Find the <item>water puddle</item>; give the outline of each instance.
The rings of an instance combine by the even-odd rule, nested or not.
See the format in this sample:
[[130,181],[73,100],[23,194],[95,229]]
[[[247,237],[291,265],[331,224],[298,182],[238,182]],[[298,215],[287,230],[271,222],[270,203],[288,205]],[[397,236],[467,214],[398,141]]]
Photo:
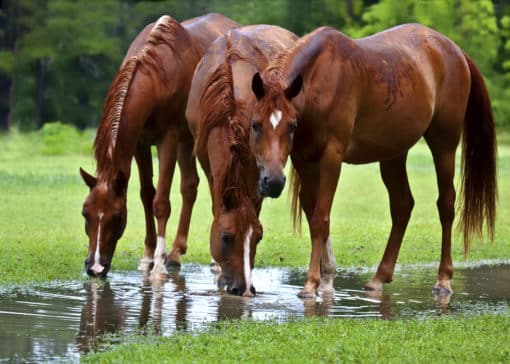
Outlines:
[[380,294],[369,294],[360,289],[374,273],[339,270],[334,282],[336,290],[333,295],[323,295],[311,300],[301,300],[296,295],[304,283],[306,271],[297,269],[275,268],[254,269],[254,282],[258,295],[251,299],[232,296],[217,290],[213,275],[206,266],[186,265],[179,271],[174,271],[168,282],[161,284],[142,279],[139,272],[112,272],[107,281],[64,282],[0,291],[0,361],[45,362],[57,360],[78,361],[81,355],[120,341],[119,336],[135,334],[168,336],[178,331],[186,331],[204,328],[208,323],[228,319],[245,319],[285,321],[295,317],[323,316],[336,317],[368,317],[388,319],[405,318],[429,318],[441,315],[471,315],[483,313],[502,313],[510,316],[510,263],[456,269],[453,285],[455,292],[451,297],[436,297],[430,292],[435,280],[435,268],[403,268],[396,272],[395,281]]

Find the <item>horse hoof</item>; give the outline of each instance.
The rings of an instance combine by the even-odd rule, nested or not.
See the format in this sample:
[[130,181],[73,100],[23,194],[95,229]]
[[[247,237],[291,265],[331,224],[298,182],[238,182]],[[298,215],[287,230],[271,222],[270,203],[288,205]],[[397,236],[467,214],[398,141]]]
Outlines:
[[171,267],[179,267],[181,266],[180,259],[180,254],[178,251],[174,250],[166,257],[165,265]]
[[439,279],[433,288],[433,293],[437,295],[448,295],[452,293],[451,284],[449,279]]
[[383,287],[383,286],[382,282],[373,279],[364,286],[364,290],[371,291],[382,291]]
[[171,259],[167,259],[166,263],[164,264],[168,267],[172,268],[176,268],[181,267],[181,265],[180,261]]
[[217,275],[221,273],[221,267],[215,260],[211,261],[210,265],[209,265],[211,273]]
[[306,299],[315,298],[316,296],[315,292],[306,291],[304,289],[300,291],[297,296],[300,298]]
[[442,296],[446,296],[451,295],[453,291],[449,285],[445,287],[446,286],[442,286],[438,283],[433,287],[432,291],[435,295]]
[[169,274],[168,273],[160,272],[153,273],[155,272],[151,273],[150,277],[152,281],[164,281],[168,280],[169,276]]

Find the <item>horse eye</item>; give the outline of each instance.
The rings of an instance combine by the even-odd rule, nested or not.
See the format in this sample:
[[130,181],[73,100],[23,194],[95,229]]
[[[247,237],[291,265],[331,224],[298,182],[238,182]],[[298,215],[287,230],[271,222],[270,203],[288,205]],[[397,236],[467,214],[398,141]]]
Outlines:
[[255,133],[260,133],[262,130],[262,124],[258,121],[254,120],[253,122],[252,120],[252,128]]
[[234,237],[232,234],[226,233],[222,232],[224,233],[220,233],[220,238],[223,244],[230,245],[232,245],[234,242]]

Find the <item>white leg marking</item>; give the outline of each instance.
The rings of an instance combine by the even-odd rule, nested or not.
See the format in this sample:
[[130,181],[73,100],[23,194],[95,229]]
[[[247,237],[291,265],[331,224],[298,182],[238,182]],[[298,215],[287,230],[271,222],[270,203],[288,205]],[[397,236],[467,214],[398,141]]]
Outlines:
[[280,122],[282,117],[282,111],[278,110],[275,110],[270,116],[270,121],[273,126],[274,129],[277,129],[276,128]]
[[168,272],[165,266],[165,260],[166,242],[164,237],[158,236],[157,239],[157,243],[154,255],[154,266],[151,272],[152,275],[157,274],[168,275]]
[[252,226],[250,224],[244,243],[244,273],[246,285],[246,289],[242,296],[253,296],[250,289],[252,285],[251,267],[250,260],[250,248],[251,238],[253,230]]
[[138,268],[139,271],[146,272],[148,273],[150,269],[150,265],[154,262],[154,259],[149,257],[150,256],[145,256],[140,259],[140,260]]
[[102,218],[104,217],[104,213],[100,212],[98,215],[99,220],[98,224],[98,228],[96,244],[96,248],[94,256],[94,263],[92,267],[90,269],[97,274],[99,274],[104,271],[104,267],[100,263],[100,254],[101,232],[101,226]]

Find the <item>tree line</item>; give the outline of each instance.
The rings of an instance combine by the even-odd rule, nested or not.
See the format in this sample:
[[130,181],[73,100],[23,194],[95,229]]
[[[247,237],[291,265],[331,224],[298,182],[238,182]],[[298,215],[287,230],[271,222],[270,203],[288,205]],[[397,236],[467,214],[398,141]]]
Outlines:
[[7,131],[13,127],[23,130],[39,129],[46,122],[59,121],[81,128],[97,127],[105,94],[132,40],[144,26],[167,14],[181,21],[210,12],[219,12],[243,24],[255,24],[262,23],[279,25],[301,35],[323,25],[332,26],[352,37],[363,37],[398,24],[416,22],[430,26],[451,38],[471,56],[483,71],[487,81],[498,126],[510,126],[510,65],[510,2],[503,0],[253,0],[195,0],[137,1],[105,0],[101,1],[79,0],[0,0],[0,131]]

